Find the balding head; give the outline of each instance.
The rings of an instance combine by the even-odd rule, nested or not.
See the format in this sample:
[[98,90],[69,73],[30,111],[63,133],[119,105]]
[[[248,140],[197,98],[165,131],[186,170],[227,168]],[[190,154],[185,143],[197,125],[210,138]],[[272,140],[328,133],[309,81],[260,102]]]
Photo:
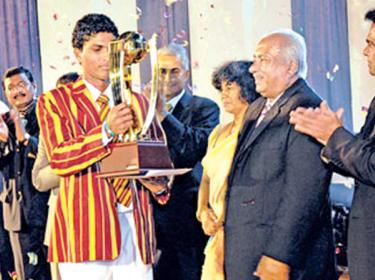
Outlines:
[[275,31],[264,36],[260,41],[257,46],[254,57],[254,63],[250,68],[250,70],[254,75],[256,83],[256,90],[266,97],[273,99],[281,94],[296,81],[298,77],[305,78],[307,70],[306,57],[306,47],[303,38],[299,35],[291,30],[282,29]]
[[301,35],[294,31],[289,29],[278,29],[264,36],[261,41],[266,40],[271,40],[278,45],[281,55],[288,61],[294,61],[298,64],[297,76],[302,77],[300,78],[306,79],[308,67],[307,65],[306,50],[306,44],[304,39]]

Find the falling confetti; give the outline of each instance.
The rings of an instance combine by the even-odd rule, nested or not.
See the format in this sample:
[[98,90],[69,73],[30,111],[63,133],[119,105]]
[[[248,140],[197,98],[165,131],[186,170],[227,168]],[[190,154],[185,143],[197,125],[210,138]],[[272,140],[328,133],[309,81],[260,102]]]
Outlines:
[[166,18],[169,18],[173,15],[167,11],[165,11],[163,15],[165,19]]
[[364,106],[362,106],[361,109],[362,112],[368,112],[368,107]]
[[50,68],[54,70],[58,70],[57,69],[54,65],[49,65]]
[[53,18],[56,22],[58,19],[58,14],[56,13],[54,15],[53,13]]
[[180,31],[180,32],[176,34],[176,37],[180,39],[182,39],[186,38],[186,32],[183,30]]
[[110,6],[112,3],[112,1],[110,0],[106,0],[106,1]]
[[169,6],[175,3],[176,2],[178,2],[178,0],[165,0],[165,5],[168,6]]
[[333,82],[331,81],[334,81],[334,77],[328,70],[326,73],[326,77],[329,81]]
[[63,58],[63,60],[69,60],[70,58],[70,56],[69,55],[65,55]]
[[336,63],[332,70],[333,73],[337,73],[335,72],[339,71],[339,65],[337,64]]
[[72,62],[71,64],[72,66],[76,65],[77,62]]
[[142,15],[143,12],[142,11],[139,7],[136,7],[136,14],[131,14],[131,16],[135,18],[137,20],[139,20]]
[[193,60],[192,67],[194,69],[198,69],[199,67],[199,61],[195,60],[194,62]]
[[213,3],[212,5],[211,3],[210,8],[214,9],[215,7]]
[[138,17],[141,17],[143,12],[142,11],[139,7],[136,7],[136,12]]

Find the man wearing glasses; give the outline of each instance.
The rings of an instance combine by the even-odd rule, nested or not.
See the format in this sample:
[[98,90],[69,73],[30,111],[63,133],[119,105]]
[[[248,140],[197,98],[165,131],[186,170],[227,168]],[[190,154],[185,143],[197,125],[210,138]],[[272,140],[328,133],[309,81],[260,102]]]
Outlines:
[[49,267],[46,261],[46,252],[43,246],[43,239],[47,215],[47,209],[48,193],[39,193],[33,186],[31,180],[31,172],[37,152],[39,129],[35,112],[36,103],[35,98],[37,89],[36,84],[30,71],[23,66],[8,69],[3,76],[2,85],[6,98],[11,108],[8,119],[0,118],[0,171],[5,179],[1,199],[3,205],[4,227],[9,233],[17,275],[17,279],[50,279]]

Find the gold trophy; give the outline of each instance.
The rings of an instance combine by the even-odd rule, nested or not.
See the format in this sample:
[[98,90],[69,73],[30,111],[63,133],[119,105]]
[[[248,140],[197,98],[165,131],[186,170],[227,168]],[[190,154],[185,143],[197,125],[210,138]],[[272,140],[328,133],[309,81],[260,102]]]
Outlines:
[[156,104],[157,100],[158,75],[157,54],[157,36],[155,33],[151,39],[147,42],[141,34],[134,32],[125,32],[119,36],[117,40],[110,42],[109,48],[110,64],[110,81],[115,105],[124,102],[131,107],[133,101],[131,65],[140,62],[149,52],[150,54],[152,76],[151,87],[151,93],[146,117],[141,128],[131,129],[125,134],[118,137],[119,142],[109,144],[112,151],[110,155],[102,160],[101,177],[114,177],[118,176],[130,178],[138,178],[144,176],[158,176],[183,174],[190,169],[173,169],[173,165],[170,158],[165,136],[163,141],[158,141],[152,140],[147,136],[148,130],[155,117]]

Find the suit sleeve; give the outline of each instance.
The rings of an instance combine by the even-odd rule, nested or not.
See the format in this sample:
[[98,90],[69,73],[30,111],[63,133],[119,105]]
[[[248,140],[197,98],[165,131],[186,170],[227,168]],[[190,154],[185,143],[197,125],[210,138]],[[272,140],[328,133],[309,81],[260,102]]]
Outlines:
[[44,145],[42,140],[40,140],[39,143],[37,156],[33,166],[32,173],[32,180],[33,184],[38,191],[47,191],[53,188],[58,187],[60,177],[55,174],[52,170],[49,164]]
[[375,185],[375,154],[374,150],[375,146],[373,140],[369,139],[362,139],[359,137],[353,135],[345,129],[341,127],[336,130],[329,140],[327,144],[323,149],[322,156],[327,159],[329,164],[333,166],[337,170],[342,171],[338,173],[348,176],[349,175],[361,182],[368,185]]
[[264,254],[271,257],[293,266],[300,262],[304,248],[303,244],[309,237],[312,228],[316,223],[320,215],[325,215],[329,211],[328,196],[328,187],[330,182],[331,174],[320,158],[321,145],[311,138],[296,132],[293,128],[288,142],[285,166],[286,178],[281,200],[275,221],[272,227],[270,238]]
[[73,132],[72,121],[68,116],[64,116],[58,106],[65,106],[58,104],[52,93],[49,92],[42,95],[39,99],[37,107],[37,114],[40,128],[45,142],[47,154],[49,158],[51,167],[56,174],[60,176],[67,176],[81,172],[87,168],[100,160],[110,153],[110,149],[102,145],[102,124],[96,126],[78,136],[74,136]]
[[196,163],[202,159],[206,152],[209,134],[219,122],[219,113],[220,115],[219,107],[214,102],[205,100],[200,105],[193,108],[191,120],[193,120],[188,124],[184,123],[184,120],[179,120],[169,113],[162,122],[163,127],[167,136],[169,150],[175,167],[194,167]]

